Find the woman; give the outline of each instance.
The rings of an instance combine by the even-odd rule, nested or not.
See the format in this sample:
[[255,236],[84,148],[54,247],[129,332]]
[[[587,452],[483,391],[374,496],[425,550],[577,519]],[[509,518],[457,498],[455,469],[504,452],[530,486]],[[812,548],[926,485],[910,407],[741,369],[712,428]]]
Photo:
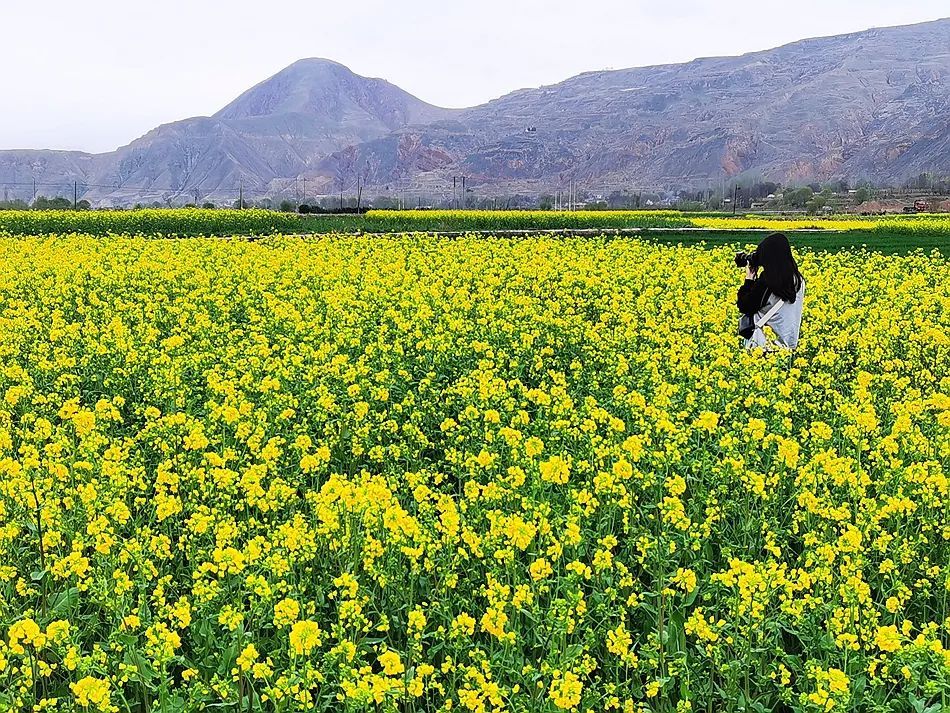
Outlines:
[[[746,347],[766,346],[766,338],[762,328],[769,326],[775,334],[779,345],[793,350],[798,345],[801,323],[805,284],[791,250],[788,239],[784,234],[776,233],[764,238],[746,264],[746,280],[738,290],[737,305],[741,313],[749,316],[754,323],[755,329],[745,342]],[[763,273],[758,274],[759,267]]]

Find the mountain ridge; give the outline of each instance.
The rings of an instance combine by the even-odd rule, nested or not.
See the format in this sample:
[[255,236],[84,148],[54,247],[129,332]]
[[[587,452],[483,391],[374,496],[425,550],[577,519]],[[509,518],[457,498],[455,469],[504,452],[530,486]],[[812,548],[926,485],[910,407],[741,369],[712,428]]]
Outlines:
[[518,89],[473,108],[448,109],[431,105],[383,79],[362,77],[334,60],[303,58],[247,90],[210,117],[194,117],[162,125],[124,146],[106,154],[35,150],[0,151],[0,183],[71,180],[95,185],[85,195],[96,203],[129,202],[151,190],[166,197],[196,190],[200,196],[225,198],[238,184],[262,194],[281,195],[299,178],[322,194],[351,190],[357,182],[379,191],[397,187],[446,193],[453,176],[468,175],[470,184],[495,193],[556,189],[571,181],[605,186],[687,187],[756,175],[784,183],[844,177],[894,181],[925,171],[950,171],[950,18],[928,22],[803,40],[736,56],[699,57],[689,62],[580,73],[556,84]]

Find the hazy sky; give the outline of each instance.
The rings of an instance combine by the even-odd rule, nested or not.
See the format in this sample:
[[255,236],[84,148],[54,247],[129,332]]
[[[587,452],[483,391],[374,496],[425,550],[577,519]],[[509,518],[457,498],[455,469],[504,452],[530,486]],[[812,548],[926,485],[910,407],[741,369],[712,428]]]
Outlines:
[[685,61],[698,57],[766,49],[798,39],[936,19],[950,14],[947,0],[797,0],[793,2],[678,0],[590,0],[583,2],[524,0],[360,0],[330,3],[323,0],[250,1],[246,0],[88,0],[84,2],[49,0],[42,2],[16,2],[4,9],[0,59],[4,79],[0,102],[0,148],[50,148],[106,151],[127,143],[160,123],[215,112],[247,88],[303,57],[323,57],[342,62],[361,75],[383,77],[431,103],[455,107],[474,105],[521,87],[554,83],[583,71]]

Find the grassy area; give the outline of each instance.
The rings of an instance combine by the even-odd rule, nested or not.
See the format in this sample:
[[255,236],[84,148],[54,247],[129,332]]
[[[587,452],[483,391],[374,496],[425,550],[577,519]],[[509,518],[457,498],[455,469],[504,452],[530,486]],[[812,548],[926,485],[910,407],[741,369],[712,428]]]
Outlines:
[[[918,233],[913,235],[878,231],[853,231],[820,233],[788,231],[793,247],[824,251],[836,251],[848,249],[864,249],[885,254],[908,254],[915,251],[931,252],[935,250],[946,256],[950,255],[950,238],[945,234],[932,234]],[[767,235],[770,231],[742,232],[731,231],[697,232],[652,231],[644,234],[643,238],[662,244],[692,246],[754,245]]]
[[149,209],[132,211],[0,211],[0,232],[12,235],[83,234],[95,235],[118,234],[177,237],[346,232],[394,233],[419,231],[436,232],[502,230],[539,230],[583,228],[664,228],[687,227],[692,224],[689,219],[673,211],[608,211],[594,212],[492,211],[371,211],[365,215],[303,215],[256,210]]
[[0,234],[16,235],[119,234],[153,237],[244,236],[286,234],[438,232],[442,233],[565,230],[645,230],[645,236],[658,242],[689,245],[704,243],[714,245],[757,242],[765,232],[780,230],[793,234],[794,245],[829,251],[862,246],[884,253],[905,253],[918,249],[947,253],[950,245],[950,215],[919,215],[870,217],[838,216],[790,219],[751,215],[733,217],[720,214],[679,213],[672,211],[371,211],[365,215],[301,215],[259,210],[152,209],[133,211],[0,211]]
[[402,232],[415,231],[438,232],[468,231],[555,230],[587,228],[619,229],[642,228],[686,228],[693,224],[690,218],[676,211],[580,211],[564,212],[542,211],[508,211],[437,210],[433,211],[369,211],[364,218],[365,230],[375,232]]
[[257,210],[150,209],[121,211],[0,211],[0,232],[12,235],[62,235],[74,233],[98,236],[112,234],[139,235],[151,237],[184,237],[226,235],[263,235],[299,232],[302,224],[300,217],[295,214]]

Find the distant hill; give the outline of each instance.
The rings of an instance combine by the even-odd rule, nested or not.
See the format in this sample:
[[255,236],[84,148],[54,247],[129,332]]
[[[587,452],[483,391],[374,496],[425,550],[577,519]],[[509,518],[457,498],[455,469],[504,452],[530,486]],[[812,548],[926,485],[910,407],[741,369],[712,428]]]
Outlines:
[[[519,91],[459,114],[454,123],[422,128],[408,127],[358,147],[357,161],[373,167],[373,183],[396,181],[430,171],[469,176],[475,181],[503,181],[513,186],[525,181],[563,185],[571,179],[594,186],[608,182],[640,186],[701,186],[733,176],[755,174],[782,182],[846,177],[896,181],[927,171],[950,172],[950,19],[935,22],[804,41],[776,49],[734,57],[700,59],[684,64],[587,73],[552,86]],[[332,156],[324,166],[331,174],[338,158]]]
[[102,155],[48,151],[0,151],[0,182],[82,182],[94,185],[85,197],[96,202],[132,202],[149,189],[164,197],[175,191],[226,198],[242,181],[248,190],[276,192],[297,178],[306,178],[314,190],[331,193],[343,185],[349,192],[359,175],[371,191],[410,185],[442,188],[451,185],[451,176],[465,175],[484,191],[549,190],[573,180],[586,186],[699,187],[737,176],[759,176],[784,183],[843,178],[896,181],[928,171],[950,172],[950,18],[933,22],[809,40],[738,57],[706,58],[682,64],[586,73],[552,86],[521,90],[469,110],[447,110],[430,105],[383,80],[363,78],[329,60],[302,60],[249,90],[212,117],[194,118],[162,126],[117,151]]
[[95,202],[135,202],[148,195],[150,201],[180,192],[191,197],[196,187],[203,198],[236,198],[234,191],[243,181],[249,192],[267,191],[273,181],[304,175],[321,160],[344,147],[375,139],[413,122],[425,123],[452,116],[454,111],[431,106],[383,80],[360,77],[338,63],[320,59],[301,60],[249,90],[212,117],[198,117],[162,125],[117,151],[96,155],[73,152],[39,151],[0,151],[0,182],[31,182],[71,184],[75,180],[95,186],[83,196]]

